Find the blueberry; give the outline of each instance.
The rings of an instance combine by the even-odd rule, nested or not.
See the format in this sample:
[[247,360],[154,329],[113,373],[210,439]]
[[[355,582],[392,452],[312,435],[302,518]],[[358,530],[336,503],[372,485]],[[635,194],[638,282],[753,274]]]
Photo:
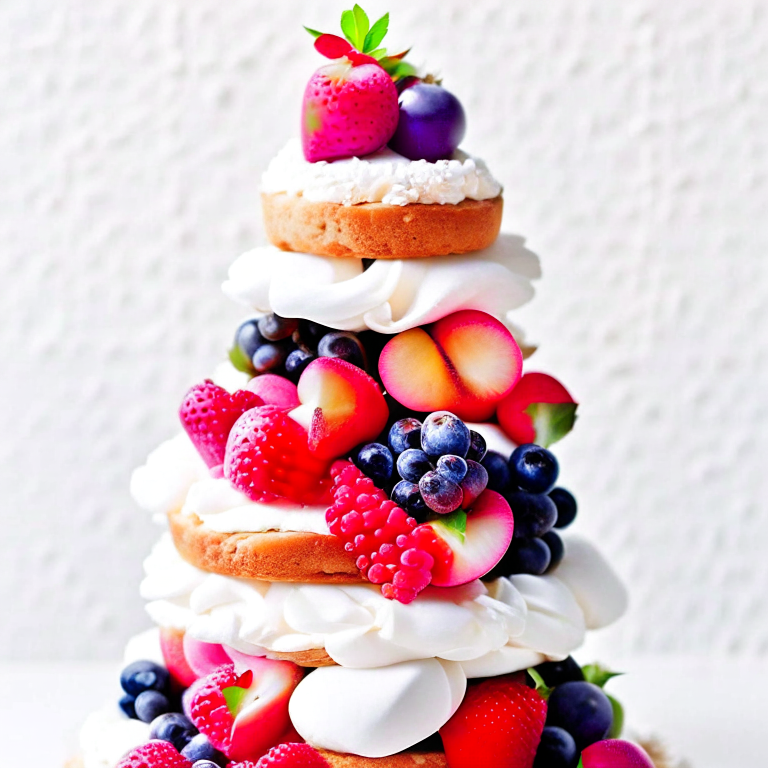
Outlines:
[[258,319],[250,319],[242,323],[238,328],[235,334],[234,342],[247,360],[251,360],[255,352],[265,341],[258,329]]
[[214,766],[218,767],[227,765],[228,759],[225,755],[213,747],[206,736],[200,733],[192,737],[186,745],[181,750],[181,754],[193,763],[197,763],[198,761],[206,763],[210,766]]
[[400,507],[416,518],[421,517],[429,510],[420,492],[418,484],[403,480],[395,485],[391,495],[392,500]]
[[564,683],[584,680],[584,675],[581,668],[575,660],[569,655],[567,658],[561,661],[545,662],[535,667],[536,670],[540,675],[548,687],[555,687]]
[[270,314],[259,319],[258,324],[258,328],[259,332],[264,339],[274,342],[289,338],[298,329],[299,321],[295,319],[290,319],[284,318],[276,314]]
[[162,693],[152,690],[148,690],[141,693],[136,697],[135,704],[136,718],[146,723],[150,723],[163,714],[168,713],[171,708],[168,698]]
[[211,760],[201,760],[193,762],[192,768],[221,768],[222,765],[225,766],[228,764],[226,762],[222,763],[217,763]]
[[579,751],[573,738],[568,732],[559,727],[549,726],[544,728],[532,768],[576,768],[579,761]]
[[161,715],[152,721],[150,727],[150,738],[171,742],[178,751],[185,748],[198,733],[198,729],[194,725],[186,716],[180,713],[167,713]]
[[488,472],[482,464],[472,460],[467,460],[467,473],[460,485],[464,495],[463,503],[466,508],[473,503],[488,486]]
[[439,514],[449,514],[461,506],[463,495],[461,487],[436,471],[429,471],[419,479],[419,489],[426,504],[431,510]]
[[395,456],[399,456],[402,452],[409,448],[421,448],[421,422],[414,418],[404,418],[394,423],[390,429],[388,437],[388,444],[390,449]]
[[124,691],[133,696],[137,696],[144,691],[153,690],[162,692],[167,691],[170,679],[167,669],[151,661],[141,660],[131,663],[122,670],[120,677],[120,684]]
[[287,376],[295,383],[306,368],[316,357],[314,353],[305,351],[301,349],[296,349],[289,353],[285,361],[285,369]]
[[431,457],[436,457],[449,454],[459,456],[463,458],[467,455],[471,443],[470,432],[464,422],[454,415],[446,411],[439,411],[429,415],[423,423],[421,437],[421,446],[425,453]]
[[521,539],[515,538],[499,564],[490,572],[493,577],[523,574],[542,575],[547,569],[550,563],[551,555],[547,546],[542,540],[537,538],[529,539]]
[[394,461],[390,450],[385,446],[379,443],[371,443],[362,447],[358,452],[355,463],[362,472],[374,481],[377,486],[382,487],[388,483],[392,476],[394,468]]
[[316,322],[300,319],[298,329],[293,336],[294,341],[306,350],[316,351],[319,342],[321,338],[333,330]]
[[530,443],[519,446],[511,455],[509,461],[509,467],[512,481],[521,489],[533,493],[548,493],[556,483],[559,471],[558,463],[554,455],[546,449],[534,444]]
[[551,530],[541,536],[543,541],[547,544],[551,554],[551,560],[547,570],[549,572],[554,571],[558,566],[562,560],[564,555],[564,545],[559,535],[554,531]]
[[550,491],[549,496],[556,505],[558,513],[557,521],[554,526],[559,529],[565,528],[573,522],[577,514],[577,503],[573,495],[564,488],[556,487]]
[[418,449],[407,449],[397,457],[397,468],[399,475],[404,479],[418,484],[421,477],[427,472],[432,470],[432,466],[428,456],[422,451]]
[[135,697],[126,693],[125,695],[121,697],[118,703],[119,706],[126,716],[132,719],[138,719],[135,710]]
[[436,465],[436,471],[454,483],[458,485],[464,480],[468,470],[468,464],[466,460],[458,456],[446,455],[439,458]]
[[582,681],[574,681],[561,684],[555,688],[548,700],[547,725],[560,727],[570,733],[574,739],[579,750],[583,750],[590,745],[605,738],[611,727],[613,720],[613,709],[607,696],[597,685]]
[[555,505],[549,497],[543,494],[528,493],[523,491],[507,494],[507,499],[513,512],[515,521],[514,534],[516,538],[525,538],[540,537],[552,528],[557,517],[557,510]]
[[333,331],[322,337],[318,345],[318,356],[338,358],[364,369],[366,368],[366,358],[364,349],[356,334],[343,331]]
[[477,432],[473,430],[470,430],[470,447],[466,457],[468,460],[472,460],[477,462],[481,462],[487,451],[487,445],[485,439]]
[[488,451],[480,462],[486,470],[488,474],[488,482],[487,487],[492,490],[502,493],[506,492],[510,484],[510,473],[508,465],[508,460],[501,454],[495,451]]

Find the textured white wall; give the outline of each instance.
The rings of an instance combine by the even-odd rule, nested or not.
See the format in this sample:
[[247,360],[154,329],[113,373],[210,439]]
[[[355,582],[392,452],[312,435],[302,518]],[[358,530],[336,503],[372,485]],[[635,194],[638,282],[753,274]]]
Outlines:
[[[629,582],[635,599],[630,617],[607,637],[621,653],[682,650],[768,653],[768,513],[768,411],[768,175],[768,22],[765,2],[564,0],[560,2],[429,0],[409,3],[366,0],[371,13],[393,12],[392,44],[414,45],[413,59],[441,72],[470,115],[466,147],[485,156],[506,187],[506,224],[542,255],[545,274],[537,300],[520,317],[542,347],[534,362],[562,378],[583,403],[578,428],[559,448],[564,478],[582,502],[580,529],[598,538]],[[261,241],[257,188],[260,170],[297,126],[301,92],[318,59],[299,24],[332,29],[345,2],[252,0],[5,0],[0,5],[0,352],[0,494],[3,526],[0,541],[0,658],[115,658],[128,635],[145,624],[137,589],[141,561],[157,532],[127,496],[129,472],[175,425],[175,408],[186,386],[209,372],[227,345],[239,313],[217,291],[228,265],[242,250]]]

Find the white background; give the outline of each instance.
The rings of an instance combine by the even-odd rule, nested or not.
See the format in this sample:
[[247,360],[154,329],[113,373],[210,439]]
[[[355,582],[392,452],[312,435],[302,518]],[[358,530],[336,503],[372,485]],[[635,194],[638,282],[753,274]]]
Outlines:
[[[593,646],[622,657],[663,653],[768,656],[768,512],[768,227],[768,7],[764,2],[564,0],[560,2],[432,0],[406,3],[367,1],[372,16],[391,10],[393,47],[413,45],[412,60],[442,74],[469,114],[466,148],[484,156],[505,187],[505,229],[525,235],[545,268],[537,299],[517,317],[542,347],[529,365],[559,376],[582,403],[577,430],[558,447],[564,481],[582,502],[578,529],[596,537],[632,588],[631,614]],[[0,515],[0,660],[117,659],[128,635],[147,625],[137,593],[142,559],[158,532],[127,496],[128,475],[150,449],[176,429],[175,410],[186,386],[208,374],[224,353],[240,313],[217,290],[228,266],[241,251],[263,241],[258,210],[258,174],[297,126],[303,85],[320,61],[300,23],[335,31],[342,2],[249,0],[4,0],[0,5]]]

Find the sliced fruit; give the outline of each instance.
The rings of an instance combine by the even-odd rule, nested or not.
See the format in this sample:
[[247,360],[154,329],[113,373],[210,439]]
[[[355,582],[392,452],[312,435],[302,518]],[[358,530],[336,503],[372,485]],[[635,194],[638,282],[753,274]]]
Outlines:
[[208,675],[223,665],[231,664],[231,660],[222,645],[199,641],[186,633],[183,639],[183,653],[196,678]]
[[383,349],[379,362],[380,377],[388,393],[406,407],[418,411],[449,410],[463,420],[485,421],[494,413],[496,404],[510,392],[520,378],[522,367],[522,354],[513,336],[502,323],[486,313],[474,310],[462,310],[440,320],[426,329],[416,328],[397,335]]
[[637,745],[623,740],[611,739],[597,742],[586,748],[582,753],[582,762],[583,768],[654,768],[653,763],[645,751]]
[[509,505],[501,495],[486,489],[480,496],[469,511],[458,510],[454,513],[426,523],[418,528],[429,527],[444,546],[452,551],[452,559],[435,557],[432,578],[432,585],[443,587],[457,586],[480,578],[493,569],[502,558],[509,547],[514,534],[514,517]]
[[191,668],[184,652],[184,645],[185,631],[161,626],[159,634],[161,651],[173,685],[178,689],[186,689],[200,676]]
[[508,395],[499,403],[497,413],[499,422],[509,438],[519,445],[533,442],[546,448],[561,439],[572,429],[576,418],[577,403],[561,383],[551,376],[541,373],[526,373]]
[[301,405],[290,412],[289,416],[309,433],[309,449],[316,458],[329,460],[343,456],[356,446],[374,439],[380,434],[386,424],[389,413],[386,402],[376,382],[367,374],[355,365],[337,358],[322,357],[310,363],[299,379],[298,392]]
[[286,408],[296,408],[299,404],[299,400],[296,384],[281,376],[267,373],[254,378],[247,384],[247,389],[260,397],[264,404],[280,406]]

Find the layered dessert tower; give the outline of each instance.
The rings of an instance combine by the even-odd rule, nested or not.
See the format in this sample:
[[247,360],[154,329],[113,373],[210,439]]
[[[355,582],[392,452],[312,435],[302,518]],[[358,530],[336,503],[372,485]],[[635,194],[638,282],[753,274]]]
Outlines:
[[359,5],[342,16],[343,37],[313,32],[316,50],[333,60],[313,75],[304,94],[301,141],[291,141],[271,163],[262,180],[265,227],[271,244],[246,253],[232,265],[223,291],[252,312],[237,329],[229,361],[184,396],[180,409],[181,431],[154,451],[132,478],[133,497],[168,528],[146,561],[141,593],[158,628],[129,642],[119,707],[92,715],[82,733],[84,768],[346,767],[557,768],[652,765],[641,749],[619,739],[622,707],[602,690],[612,674],[594,665],[580,667],[571,657],[589,630],[608,626],[626,607],[626,592],[600,553],[586,539],[563,533],[577,515],[575,497],[557,485],[558,463],[549,447],[572,430],[577,406],[565,387],[549,375],[527,371],[529,353],[513,313],[531,298],[540,265],[519,237],[501,234],[502,188],[482,162],[458,149],[466,119],[458,99],[431,78],[420,78],[404,57],[381,48],[389,16],[371,24]]

